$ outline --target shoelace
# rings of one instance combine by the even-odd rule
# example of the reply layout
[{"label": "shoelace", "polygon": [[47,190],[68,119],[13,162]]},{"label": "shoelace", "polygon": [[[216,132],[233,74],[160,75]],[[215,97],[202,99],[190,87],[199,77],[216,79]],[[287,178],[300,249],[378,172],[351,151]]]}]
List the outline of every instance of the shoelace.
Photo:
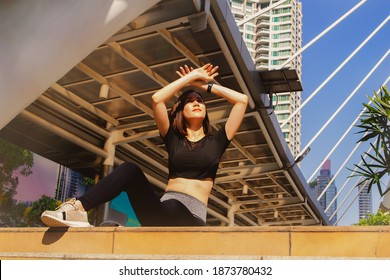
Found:
[{"label": "shoelace", "polygon": [[57,208],[56,210],[64,210],[62,211],[71,210],[78,210],[78,208],[75,202],[76,202],[76,199],[72,198],[72,199],[66,202],[65,202],[58,207]]}]

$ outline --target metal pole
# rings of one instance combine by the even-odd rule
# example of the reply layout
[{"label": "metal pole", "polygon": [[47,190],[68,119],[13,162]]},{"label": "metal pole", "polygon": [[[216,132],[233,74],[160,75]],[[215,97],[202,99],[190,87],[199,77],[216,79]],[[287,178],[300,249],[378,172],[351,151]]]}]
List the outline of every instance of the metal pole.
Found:
[{"label": "metal pole", "polygon": [[[347,185],[349,181],[350,181],[352,177],[349,176],[347,180],[345,181],[343,185],[337,193],[336,195],[324,211],[326,213],[329,209],[331,205],[335,202],[338,197]],[[357,167],[355,167],[355,168],[351,174],[355,173],[355,172],[357,169]],[[372,147],[371,146],[367,153],[370,153],[372,149]],[[363,160],[360,160],[359,164],[357,165],[360,165],[361,164]],[[366,156],[367,155],[363,156],[366,157]]]},{"label": "metal pole", "polygon": [[[350,195],[354,189],[359,183],[360,179],[361,181],[361,176],[360,178],[355,184],[349,191],[345,198],[343,200],[332,215],[329,219],[330,220],[332,220],[335,215],[337,214],[341,207],[345,203],[347,199]],[[338,219],[335,224],[340,220]],[[348,208],[351,206],[347,207]]]},{"label": "metal pole", "polygon": [[344,212],[342,214],[337,220],[335,223],[336,226],[338,222],[342,219],[345,214],[349,209],[352,205],[353,203],[362,191],[363,191],[367,184],[367,181],[359,190],[355,197],[351,202]]},{"label": "metal pole", "polygon": [[297,113],[301,111],[306,104],[328,83],[356,54],[380,29],[386,24],[390,17],[389,15],[388,17],[366,38],[348,57],[348,58],[343,61],[336,69],[336,70],[331,73],[331,74],[302,104],[299,108],[290,115],[281,125],[281,127],[284,127]]},{"label": "metal pole", "polygon": [[[335,150],[346,136],[349,132],[354,126],[364,113],[366,110],[366,108],[364,108],[357,117],[347,130],[345,132],[343,135],[332,149],[325,158],[320,164],[307,181],[308,182],[310,182],[317,173],[321,167],[324,163],[330,156]],[[388,81],[390,78],[390,76],[389,76],[383,85],[386,85]],[[369,106],[372,102],[371,99],[368,103]],[[380,90],[379,88],[378,91]]]},{"label": "metal pole", "polygon": [[[309,184],[314,177],[326,161],[327,160],[328,160],[333,153],[338,147],[341,143],[358,121],[366,110],[365,107],[359,114],[353,122],[338,141],[336,144],[323,160],[321,162],[316,169],[312,174],[307,181]],[[370,102],[367,104],[371,104],[371,100]]]},{"label": "metal pole", "polygon": [[[104,146],[104,150],[107,152],[107,156],[104,160],[101,175],[102,178],[106,176],[110,173],[112,172],[115,161],[115,159],[116,145],[114,144],[116,135],[114,132],[111,132],[111,135],[107,138]],[[107,202],[102,205],[98,206],[97,215],[97,225],[101,225],[103,222],[108,220],[109,216],[109,208],[110,202]]]},{"label": "metal pole", "polygon": [[363,0],[356,5],[350,10],[336,21],[322,32],[313,39],[306,45],[291,57],[281,65],[279,69],[283,68],[284,67],[290,62],[304,51],[322,37],[336,26],[343,20],[347,17],[363,4],[368,0]]},{"label": "metal pole", "polygon": [[[333,214],[330,218],[330,221],[333,218],[340,209],[340,208],[344,203],[346,200],[351,194],[355,187],[357,187],[359,185],[362,178],[362,176],[360,176],[358,181],[356,183],[350,190],[346,196],[343,200],[342,202],[337,208]],[[346,209],[342,215],[346,214],[345,213],[349,208],[352,204],[356,198],[350,203],[350,204],[347,209]],[[367,183],[365,183],[363,187],[359,192],[360,193],[362,189],[366,186]],[[339,218],[336,222],[335,225],[341,219]],[[371,163],[373,162],[372,160]]]},{"label": "metal pole", "polygon": [[352,155],[354,155],[355,152],[359,146],[360,146],[361,142],[359,142],[350,153],[349,155],[345,160],[336,173],[329,182],[320,195],[318,196],[317,201],[319,201],[326,192],[331,185],[337,177],[340,172],[347,162],[348,162]]},{"label": "metal pole", "polygon": [[[344,101],[328,120],[321,128],[317,133],[309,142],[303,150],[304,151],[313,143],[338,114],[345,106],[349,101],[357,92],[363,85],[373,73],[387,57],[390,52],[390,50],[389,49],[386,53],[370,71],[346,99]],[[385,83],[385,85],[390,77],[389,75]],[[299,154],[297,158],[301,155]]]},{"label": "metal pole", "polygon": [[[97,220],[99,225],[103,222],[109,220],[109,218],[110,202],[107,202],[100,206],[99,205],[98,214],[99,212]],[[104,163],[103,167],[103,171],[102,173],[103,177],[104,177],[110,174],[113,170],[113,166],[111,165],[105,165]]]},{"label": "metal pole", "polygon": [[[330,186],[334,181],[337,177],[341,171],[342,169],[349,160],[351,157],[355,152],[362,142],[359,142],[354,148],[346,159],[340,167],[336,173],[332,178],[323,191],[319,196],[317,199],[319,201],[326,192]],[[385,83],[386,84],[390,77],[390,76],[389,76]],[[366,132],[365,136],[367,134]],[[328,206],[327,210],[329,208]]]}]

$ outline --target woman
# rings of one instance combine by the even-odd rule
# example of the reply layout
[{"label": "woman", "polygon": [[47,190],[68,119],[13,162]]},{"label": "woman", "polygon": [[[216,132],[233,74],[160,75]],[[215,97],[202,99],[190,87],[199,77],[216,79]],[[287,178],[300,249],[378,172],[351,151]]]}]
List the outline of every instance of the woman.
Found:
[{"label": "woman", "polygon": [[[217,67],[213,67],[210,63],[196,69],[190,68],[186,65],[176,72],[180,78],[157,91],[152,97],[152,103],[155,121],[166,146],[169,156],[169,180],[164,194],[160,199],[156,194],[139,167],[131,163],[124,163],[100,181],[84,195],[77,199],[73,199],[63,204],[55,211],[46,211],[42,213],[41,219],[48,226],[73,226],[78,227],[89,226],[86,211],[113,199],[124,190],[127,194],[138,219],[142,226],[197,226],[206,224],[207,204],[221,157],[240,126],[246,110],[248,99],[245,95],[212,82],[217,75]],[[166,105],[169,99],[188,84],[202,90],[222,97],[234,105],[233,106],[225,126],[216,132],[212,133],[204,101],[201,95],[193,90],[186,91],[177,99],[169,114]]]}]

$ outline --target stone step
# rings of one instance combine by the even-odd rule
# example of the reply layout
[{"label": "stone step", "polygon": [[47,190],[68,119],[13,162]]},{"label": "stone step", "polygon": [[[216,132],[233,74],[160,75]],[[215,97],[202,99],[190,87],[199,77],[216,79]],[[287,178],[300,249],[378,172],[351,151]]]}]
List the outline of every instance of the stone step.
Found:
[{"label": "stone step", "polygon": [[357,258],[372,259],[385,259],[390,258],[390,227],[320,227],[133,227],[56,228],[0,228],[0,259],[330,259]]}]

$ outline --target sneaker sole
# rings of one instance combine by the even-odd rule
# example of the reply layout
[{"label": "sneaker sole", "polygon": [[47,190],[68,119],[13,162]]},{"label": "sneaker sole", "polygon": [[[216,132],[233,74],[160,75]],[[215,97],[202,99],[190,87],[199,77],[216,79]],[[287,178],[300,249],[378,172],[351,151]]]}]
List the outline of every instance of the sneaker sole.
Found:
[{"label": "sneaker sole", "polygon": [[86,222],[74,222],[61,220],[51,216],[41,216],[41,220],[46,226],[51,227],[91,227],[93,226]]}]

